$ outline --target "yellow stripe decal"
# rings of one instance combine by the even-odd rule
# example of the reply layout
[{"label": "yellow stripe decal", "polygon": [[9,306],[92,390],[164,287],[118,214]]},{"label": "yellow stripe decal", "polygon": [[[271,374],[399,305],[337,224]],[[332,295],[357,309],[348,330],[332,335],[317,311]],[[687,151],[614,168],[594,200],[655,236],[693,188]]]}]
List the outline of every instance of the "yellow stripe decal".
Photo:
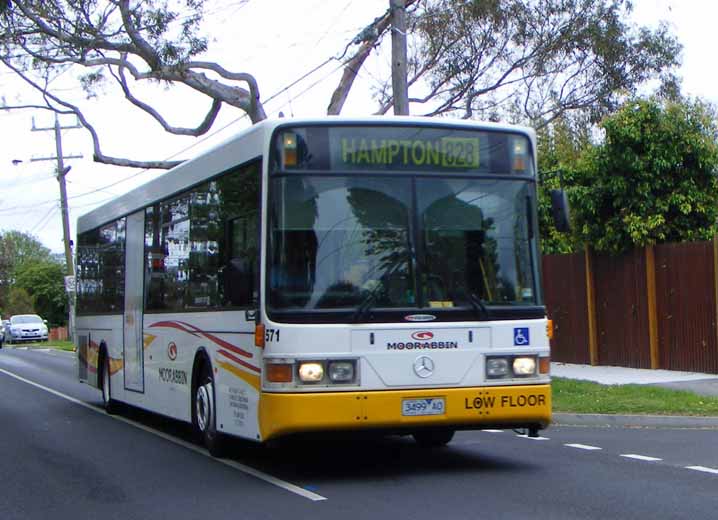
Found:
[{"label": "yellow stripe decal", "polygon": [[260,377],[257,375],[251,374],[240,369],[231,364],[221,361],[217,361],[218,365],[243,380],[251,386],[256,390],[259,391],[261,386]]},{"label": "yellow stripe decal", "polygon": [[143,345],[144,349],[147,349],[153,343],[157,336],[152,334],[144,333],[143,338]]}]

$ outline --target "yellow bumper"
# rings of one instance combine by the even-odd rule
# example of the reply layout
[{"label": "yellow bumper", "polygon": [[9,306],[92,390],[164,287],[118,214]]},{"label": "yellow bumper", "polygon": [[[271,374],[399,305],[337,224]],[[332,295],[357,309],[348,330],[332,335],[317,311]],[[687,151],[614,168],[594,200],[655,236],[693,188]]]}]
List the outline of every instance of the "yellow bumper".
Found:
[{"label": "yellow bumper", "polygon": [[[261,393],[260,430],[263,441],[291,433],[339,430],[358,430],[373,429],[406,430],[425,427],[452,427],[458,429],[477,429],[494,427],[529,426],[547,427],[551,420],[551,395],[550,384],[525,386],[455,388],[390,391],[309,393]],[[434,398],[444,397],[446,405],[442,415],[402,416],[402,403],[403,399]]]}]

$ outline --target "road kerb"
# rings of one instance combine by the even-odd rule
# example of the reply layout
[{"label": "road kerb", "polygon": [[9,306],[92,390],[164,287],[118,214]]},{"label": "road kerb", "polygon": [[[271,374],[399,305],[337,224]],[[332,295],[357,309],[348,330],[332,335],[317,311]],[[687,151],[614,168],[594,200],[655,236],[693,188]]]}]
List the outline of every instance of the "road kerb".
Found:
[{"label": "road kerb", "polygon": [[631,415],[591,414],[560,413],[554,413],[552,424],[556,426],[591,426],[614,427],[640,427],[665,428],[718,429],[718,417],[690,416]]}]

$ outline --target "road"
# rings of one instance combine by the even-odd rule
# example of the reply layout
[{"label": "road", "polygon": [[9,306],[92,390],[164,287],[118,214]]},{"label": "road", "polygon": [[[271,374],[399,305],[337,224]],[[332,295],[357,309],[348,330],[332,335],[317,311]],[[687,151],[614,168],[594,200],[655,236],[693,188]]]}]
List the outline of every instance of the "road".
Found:
[{"label": "road", "polygon": [[0,355],[0,519],[90,518],[116,519],[151,518],[186,519],[389,519],[436,520],[494,518],[642,518],[715,518],[718,501],[718,430],[557,427],[542,432],[545,436],[535,440],[507,431],[460,432],[447,449],[423,450],[407,438],[351,438],[294,442],[269,449],[239,442],[230,458],[218,461],[192,443],[187,426],[134,410],[115,418],[101,411],[99,392],[75,381],[73,354],[60,352],[2,349]]}]

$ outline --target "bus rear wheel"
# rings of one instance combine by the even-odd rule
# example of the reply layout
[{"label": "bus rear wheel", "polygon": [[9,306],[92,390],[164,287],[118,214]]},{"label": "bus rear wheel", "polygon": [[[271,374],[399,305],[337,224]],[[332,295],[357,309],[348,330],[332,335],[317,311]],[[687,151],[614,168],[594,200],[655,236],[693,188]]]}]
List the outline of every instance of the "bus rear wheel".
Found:
[{"label": "bus rear wheel", "polygon": [[109,357],[105,352],[101,358],[100,369],[100,382],[104,409],[107,413],[112,415],[116,414],[121,410],[118,402],[111,398],[111,385],[110,374],[111,376]]},{"label": "bus rear wheel", "polygon": [[454,430],[448,429],[443,429],[439,430],[426,430],[414,432],[413,436],[417,444],[426,447],[441,447],[447,445],[453,438],[455,433]]},{"label": "bus rear wheel", "polygon": [[193,394],[193,415],[195,430],[201,440],[212,456],[217,457],[221,457],[225,455],[226,451],[226,442],[222,434],[217,431],[216,424],[215,390],[212,374],[208,363],[205,363],[200,370],[201,370],[196,387]]}]

